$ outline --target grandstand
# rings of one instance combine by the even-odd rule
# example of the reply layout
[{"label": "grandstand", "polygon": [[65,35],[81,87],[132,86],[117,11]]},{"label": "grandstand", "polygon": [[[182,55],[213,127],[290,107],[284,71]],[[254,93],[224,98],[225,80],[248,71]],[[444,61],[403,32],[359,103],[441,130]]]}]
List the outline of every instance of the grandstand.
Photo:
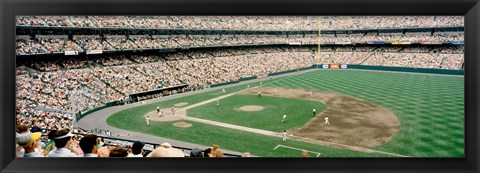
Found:
[{"label": "grandstand", "polygon": [[253,78],[264,78],[272,74],[314,68],[327,64],[373,66],[462,71],[464,64],[464,48],[463,17],[449,16],[326,16],[319,17],[303,16],[290,17],[278,16],[269,17],[235,16],[38,16],[18,16],[17,21],[16,52],[17,70],[16,119],[38,119],[40,128],[51,129],[73,128],[78,119],[106,106],[121,105],[182,93],[186,93]]}]

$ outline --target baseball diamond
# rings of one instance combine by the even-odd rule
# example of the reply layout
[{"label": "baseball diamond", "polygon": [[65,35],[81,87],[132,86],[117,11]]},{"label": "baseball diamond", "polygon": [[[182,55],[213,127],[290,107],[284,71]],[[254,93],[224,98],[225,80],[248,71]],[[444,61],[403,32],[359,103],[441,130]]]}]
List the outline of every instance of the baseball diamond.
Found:
[{"label": "baseball diamond", "polygon": [[[16,16],[16,53],[15,104],[17,157],[79,156],[124,157],[380,157],[465,158],[464,56],[465,52],[464,16]],[[160,154],[161,150],[168,149],[172,151],[169,155]]]},{"label": "baseball diamond", "polygon": [[[217,95],[210,95],[221,91],[220,89],[128,109],[115,113],[107,119],[108,124],[114,127],[155,135],[196,144],[207,145],[217,140],[226,150],[247,151],[258,156],[274,157],[295,155],[286,150],[270,151],[276,146],[282,143],[280,133],[283,128],[293,135],[284,144],[292,147],[321,152],[323,157],[346,157],[353,156],[376,157],[380,156],[447,157],[464,157],[463,112],[463,77],[457,76],[355,70],[312,70],[308,72],[264,81],[261,88],[258,83],[250,83],[228,88],[228,92],[221,96],[222,105],[218,108],[213,104]],[[142,116],[154,110],[157,104],[166,109],[180,102],[187,102],[192,106],[184,110],[185,121],[193,126],[180,129],[170,125],[180,120],[151,122],[152,128],[145,129]],[[234,109],[244,105],[262,105],[264,110],[257,112],[239,112]],[[330,127],[323,126],[321,118],[325,115],[331,116]],[[284,111],[290,116],[286,124],[279,123]],[[189,117],[204,119],[215,123],[203,124]],[[313,118],[310,111],[313,107],[317,108],[319,114]],[[260,89],[265,96],[260,99],[255,95]],[[309,89],[313,91],[313,98],[307,97]],[[262,133],[254,131],[263,129],[273,133]],[[271,104],[279,105],[282,109],[268,107]],[[237,130],[238,126],[247,127],[252,129]],[[225,124],[233,126],[220,126],[216,124]],[[273,93],[274,88],[278,90],[278,94]],[[265,114],[260,113],[264,111],[272,111]],[[248,90],[246,85],[251,86]]]}]

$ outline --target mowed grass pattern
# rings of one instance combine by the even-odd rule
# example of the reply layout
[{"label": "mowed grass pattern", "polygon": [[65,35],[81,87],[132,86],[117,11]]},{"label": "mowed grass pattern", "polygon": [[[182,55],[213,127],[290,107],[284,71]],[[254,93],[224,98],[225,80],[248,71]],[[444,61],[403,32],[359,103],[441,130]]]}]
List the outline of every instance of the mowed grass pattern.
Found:
[{"label": "mowed grass pattern", "polygon": [[[193,108],[187,110],[187,116],[195,117],[205,119],[232,124],[277,132],[283,132],[283,131],[291,128],[300,127],[312,118],[312,109],[316,108],[318,113],[327,107],[323,103],[315,101],[303,100],[286,98],[263,96],[260,98],[256,95],[235,95],[220,99],[220,106],[217,107],[215,101],[210,103]],[[238,110],[241,106],[256,105],[265,107],[260,111],[247,112]],[[285,112],[287,115],[287,121],[280,123]]]},{"label": "mowed grass pattern", "polygon": [[424,157],[464,157],[464,78],[456,76],[446,76],[422,74],[417,74],[382,72],[350,70],[321,70],[313,72],[277,80],[266,85],[271,86],[275,86],[293,88],[299,88],[334,92],[349,95],[368,100],[393,111],[398,117],[401,123],[401,128],[399,134],[391,141],[386,144],[373,148],[373,149],[411,156]]},{"label": "mowed grass pattern", "polygon": [[[464,78],[455,76],[439,76],[424,74],[409,74],[385,72],[349,70],[319,70],[298,75],[277,78],[263,82],[264,86],[276,86],[317,90],[334,92],[349,95],[368,100],[391,110],[397,115],[401,123],[400,133],[391,141],[383,145],[372,148],[376,150],[416,157],[464,157]],[[300,153],[290,150],[272,150],[279,144],[315,151],[322,152],[321,157],[386,157],[392,155],[387,155],[372,153],[365,153],[349,150],[321,146],[290,140],[281,143],[281,138],[272,137],[225,128],[193,122],[188,122],[193,124],[192,128],[179,128],[171,126],[175,122],[153,122],[151,127],[147,128],[143,117],[145,113],[155,110],[156,106],[167,108],[176,103],[185,102],[192,104],[218,97],[221,89],[214,91],[141,106],[116,113],[107,119],[107,123],[115,127],[155,135],[188,142],[209,146],[215,143],[220,144],[225,149],[242,152],[248,151],[257,156],[277,157],[288,156],[299,156]],[[247,88],[246,84],[240,86],[227,88],[227,93]],[[250,87],[258,85],[250,83]],[[291,153],[281,151],[290,151]]]}]

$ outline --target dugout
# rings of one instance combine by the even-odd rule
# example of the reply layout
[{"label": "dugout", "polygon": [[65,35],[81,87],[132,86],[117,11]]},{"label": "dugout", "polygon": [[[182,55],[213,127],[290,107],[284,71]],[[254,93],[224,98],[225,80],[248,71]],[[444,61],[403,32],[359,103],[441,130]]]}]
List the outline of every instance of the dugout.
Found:
[{"label": "dugout", "polygon": [[164,88],[159,89],[151,90],[140,92],[129,94],[129,100],[132,102],[136,102],[148,99],[155,98],[167,95],[170,95],[183,92],[188,86],[187,84],[183,84],[181,85],[180,85]]}]

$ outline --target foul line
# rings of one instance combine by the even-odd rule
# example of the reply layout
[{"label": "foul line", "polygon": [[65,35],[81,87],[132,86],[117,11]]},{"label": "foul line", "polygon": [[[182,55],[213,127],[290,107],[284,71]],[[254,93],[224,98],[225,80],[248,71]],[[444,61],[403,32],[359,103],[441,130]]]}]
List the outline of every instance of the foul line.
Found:
[{"label": "foul line", "polygon": [[275,150],[279,147],[289,148],[292,149],[297,150],[301,150],[299,151],[305,150],[305,151],[317,154],[316,158],[317,156],[318,158],[321,154],[322,153],[307,150],[303,149],[301,149],[293,147],[282,145],[278,145],[273,149]]}]

